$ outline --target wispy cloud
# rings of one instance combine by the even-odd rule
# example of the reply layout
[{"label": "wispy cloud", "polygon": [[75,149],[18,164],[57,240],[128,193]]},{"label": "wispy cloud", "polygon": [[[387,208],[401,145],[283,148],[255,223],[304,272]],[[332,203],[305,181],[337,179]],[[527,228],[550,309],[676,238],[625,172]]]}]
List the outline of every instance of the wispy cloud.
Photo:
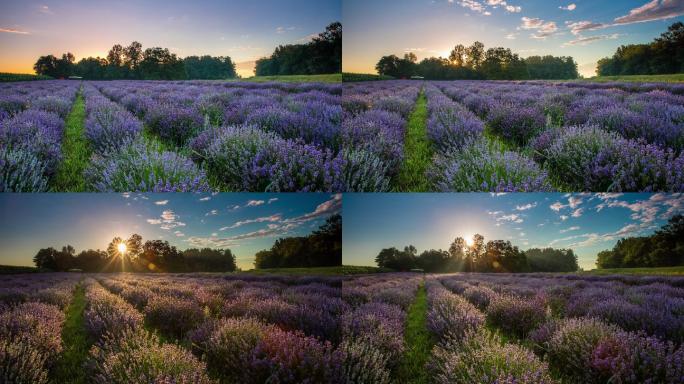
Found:
[{"label": "wispy cloud", "polygon": [[249,224],[253,223],[274,222],[278,222],[282,220],[281,214],[275,214],[270,216],[260,217],[253,219],[242,220],[235,223],[229,226],[224,227],[220,228],[220,231],[225,231],[225,230],[237,228]]},{"label": "wispy cloud", "polygon": [[286,26],[288,27],[282,26],[278,26],[276,29],[276,33],[281,34],[283,34],[289,31],[292,31],[296,29],[294,26]]},{"label": "wispy cloud", "polygon": [[9,28],[0,28],[0,32],[15,34],[29,35],[30,33],[27,31],[17,29]]},{"label": "wispy cloud", "polygon": [[562,10],[572,11],[576,9],[576,4],[572,3],[566,6],[559,6],[558,8]]},{"label": "wispy cloud", "polygon": [[247,207],[251,207],[263,205],[266,202],[263,200],[249,200],[246,204]]},{"label": "wispy cloud", "polygon": [[209,196],[205,196],[207,197],[200,198],[199,201],[208,201],[212,198]]},{"label": "wispy cloud", "polygon": [[279,200],[279,198],[270,198],[269,200],[268,198],[267,204],[270,204]]},{"label": "wispy cloud", "polygon": [[684,14],[684,1],[678,0],[653,0],[640,7],[631,10],[628,15],[625,15],[614,19],[615,25],[620,25],[668,19],[676,17]]},{"label": "wispy cloud", "polygon": [[561,233],[565,233],[567,232],[579,230],[581,228],[578,226],[573,226],[566,229],[562,229],[558,232]]},{"label": "wispy cloud", "polygon": [[155,205],[165,205],[167,204],[169,200],[162,200],[161,201],[157,201],[156,200]]},{"label": "wispy cloud", "polygon": [[537,206],[537,204],[535,201],[534,203],[530,203],[522,205],[517,205],[515,209],[519,211],[523,211],[528,210]]},{"label": "wispy cloud", "polygon": [[578,45],[582,46],[587,45],[591,43],[603,40],[613,40],[618,38],[621,35],[616,33],[615,34],[605,35],[598,35],[592,36],[582,37],[563,43],[563,46],[571,46]]}]

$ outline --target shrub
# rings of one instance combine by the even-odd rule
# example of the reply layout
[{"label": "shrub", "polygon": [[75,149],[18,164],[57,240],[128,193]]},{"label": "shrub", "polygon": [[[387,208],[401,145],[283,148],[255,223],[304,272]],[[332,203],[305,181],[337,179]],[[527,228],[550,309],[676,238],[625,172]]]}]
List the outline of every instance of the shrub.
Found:
[{"label": "shrub", "polygon": [[205,374],[206,367],[189,352],[178,346],[171,344],[160,344],[158,337],[140,328],[135,330],[129,329],[120,335],[113,335],[107,334],[104,339],[93,347],[90,352],[89,363],[92,373],[90,377],[93,383],[112,384],[147,383],[209,384],[214,382]]},{"label": "shrub", "polygon": [[4,146],[0,146],[0,192],[44,192],[48,190],[48,178],[46,174],[46,165],[33,153],[29,150],[23,148],[13,149]]},{"label": "shrub", "polygon": [[85,123],[85,135],[98,153],[105,153],[109,151],[115,151],[129,144],[136,137],[142,132],[142,123],[130,113],[117,106],[111,105],[98,108],[90,112]]},{"label": "shrub", "polygon": [[344,372],[343,377],[346,383],[363,383],[386,384],[390,384],[390,372],[387,367],[389,363],[387,356],[380,351],[373,347],[373,345],[362,339],[358,340],[344,340],[339,348],[344,358],[343,362]]},{"label": "shrub", "polygon": [[567,377],[589,383],[597,382],[599,373],[592,369],[588,369],[595,349],[605,339],[612,337],[620,330],[616,327],[606,324],[599,320],[591,318],[570,318],[560,322],[556,331],[548,342],[548,360],[551,367]]},{"label": "shrub", "polygon": [[460,149],[441,156],[437,156],[432,167],[428,172],[436,190],[445,192],[484,191],[502,192],[507,191],[551,191],[552,187],[547,180],[547,174],[533,161],[516,152],[502,151],[496,147],[491,148],[481,139]]},{"label": "shrub", "polygon": [[546,124],[546,119],[544,113],[536,107],[532,107],[503,103],[499,103],[488,110],[487,123],[492,132],[513,143],[520,146],[526,145],[529,140],[543,130]]},{"label": "shrub", "polygon": [[556,382],[550,376],[546,363],[542,362],[531,352],[520,346],[513,344],[504,344],[496,337],[484,331],[468,333],[465,337],[456,339],[449,338],[434,348],[430,364],[434,370],[434,382],[440,384],[467,384],[471,383],[492,384],[509,383],[544,384]]},{"label": "shrub", "polygon": [[544,300],[538,297],[531,299],[524,299],[516,296],[508,295],[497,295],[491,302],[487,309],[486,316],[489,323],[499,328],[506,333],[511,334],[519,338],[524,338],[546,320],[548,315]]},{"label": "shrub", "polygon": [[461,297],[449,292],[440,286],[433,289],[431,288],[428,292],[429,305],[426,323],[427,328],[440,339],[449,338],[458,339],[463,337],[468,333],[479,328],[484,324],[485,316],[474,306]]},{"label": "shrub", "polygon": [[135,308],[120,297],[107,291],[95,283],[94,283],[87,288],[86,295],[87,305],[84,314],[86,329],[90,335],[96,340],[101,339],[108,332],[112,337],[125,333],[127,330],[140,328],[143,324],[143,316]]},{"label": "shrub", "polygon": [[173,192],[206,191],[210,189],[204,171],[200,170],[191,160],[173,152],[164,152],[154,146],[149,147],[140,139],[116,151],[111,151],[101,156],[94,156],[89,166],[85,171],[85,178],[92,184],[95,191],[102,192],[122,192],[126,191],[135,192]]},{"label": "shrub", "polygon": [[204,312],[194,299],[184,299],[171,296],[156,296],[153,300],[149,301],[145,309],[145,318],[148,323],[164,334],[180,339],[184,337],[187,332],[197,327],[204,318]]}]

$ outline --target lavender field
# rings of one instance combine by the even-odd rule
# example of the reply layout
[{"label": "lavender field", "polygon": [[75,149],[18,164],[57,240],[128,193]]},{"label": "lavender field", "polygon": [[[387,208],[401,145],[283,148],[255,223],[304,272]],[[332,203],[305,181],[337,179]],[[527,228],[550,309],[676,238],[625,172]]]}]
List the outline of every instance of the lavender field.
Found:
[{"label": "lavender field", "polygon": [[343,298],[351,306],[350,315],[342,321],[343,343],[351,352],[347,356],[346,374],[357,382],[387,383],[391,382],[474,383],[681,383],[684,379],[684,279],[675,277],[597,276],[566,274],[471,274],[427,275],[424,279],[415,274],[383,274],[357,277],[344,283]]},{"label": "lavender field", "polygon": [[343,150],[340,132],[342,113],[340,102],[341,89],[340,85],[317,83],[266,83],[191,81],[110,81],[104,82],[43,81],[6,83],[0,85],[0,191],[83,191],[106,192],[137,191],[343,191],[348,189],[349,178],[345,173],[346,154]]},{"label": "lavender field", "polygon": [[341,319],[349,307],[341,298],[341,281],[338,277],[195,274],[157,275],[131,274],[54,274],[7,275],[0,283],[0,381],[8,383],[296,383],[342,383],[344,352],[341,345]]},{"label": "lavender field", "polygon": [[[369,191],[684,191],[684,88],[681,84],[612,82],[608,83],[521,81],[436,81],[394,80],[374,82],[345,83],[342,98],[344,113],[342,128],[343,141],[351,153],[350,169],[355,169],[355,184]],[[405,182],[401,174],[407,172],[419,172],[413,179],[427,181],[426,185],[416,182]]]}]

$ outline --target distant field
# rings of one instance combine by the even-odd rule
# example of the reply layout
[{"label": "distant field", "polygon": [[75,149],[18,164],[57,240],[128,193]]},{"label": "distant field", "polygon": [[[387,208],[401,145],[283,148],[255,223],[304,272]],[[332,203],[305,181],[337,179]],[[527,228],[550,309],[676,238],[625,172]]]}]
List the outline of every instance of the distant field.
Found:
[{"label": "distant field", "polygon": [[0,274],[24,273],[31,272],[36,272],[40,271],[37,268],[24,266],[16,266],[0,265]]},{"label": "distant field", "polygon": [[41,80],[47,80],[52,78],[48,76],[39,75],[27,74],[22,74],[4,73],[0,72],[0,82],[24,81]]},{"label": "distant field", "polygon": [[389,270],[377,267],[369,266],[357,266],[345,265],[341,267],[342,272],[344,275],[365,274],[375,273],[392,272]]},{"label": "distant field", "polygon": [[315,267],[313,268],[282,268],[260,269],[255,269],[246,271],[240,273],[257,274],[278,274],[301,275],[338,275],[342,272],[342,267]]},{"label": "distant field", "polygon": [[389,80],[393,79],[393,77],[385,75],[370,74],[352,73],[342,73],[342,81],[345,82],[366,81],[385,80]]},{"label": "distant field", "polygon": [[684,266],[678,266],[674,267],[668,267],[646,268],[625,268],[603,269],[597,269],[584,272],[586,274],[606,275],[611,274],[621,274],[644,275],[684,275]]},{"label": "distant field", "polygon": [[654,75],[636,75],[614,76],[599,76],[587,79],[585,81],[604,82],[615,81],[638,82],[684,82],[684,73],[680,74]]},{"label": "distant field", "polygon": [[278,81],[281,82],[315,82],[334,83],[342,81],[342,76],[341,72],[336,74],[307,75],[294,75],[272,76],[254,76],[249,78],[237,79],[237,81],[262,82]]}]

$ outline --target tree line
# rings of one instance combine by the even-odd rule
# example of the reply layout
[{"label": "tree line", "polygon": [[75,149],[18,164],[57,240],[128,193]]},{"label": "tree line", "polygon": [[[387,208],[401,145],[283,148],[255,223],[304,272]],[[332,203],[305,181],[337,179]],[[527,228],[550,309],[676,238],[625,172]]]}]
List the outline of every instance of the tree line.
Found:
[{"label": "tree line", "polygon": [[457,237],[451,244],[448,250],[427,250],[419,254],[414,246],[410,245],[400,250],[395,247],[382,249],[376,257],[375,261],[378,267],[401,271],[420,269],[430,273],[467,272],[573,272],[579,270],[577,257],[571,249],[535,248],[523,252],[516,246],[512,245],[510,241],[498,240],[485,241],[483,235],[475,234],[471,246],[461,237]]},{"label": "tree line", "polygon": [[270,249],[260,251],[255,254],[255,269],[270,268],[288,268],[297,267],[301,268],[338,266],[342,265],[342,216],[338,214],[330,217],[315,231],[304,237],[290,237],[278,239]]},{"label": "tree line", "polygon": [[658,267],[667,267],[684,265],[684,216],[679,214],[670,218],[667,223],[652,235],[640,237],[628,237],[619,240],[611,250],[605,250],[598,253],[596,264],[598,268]]},{"label": "tree line", "polygon": [[[70,245],[63,246],[60,250],[50,247],[39,250],[33,259],[37,268],[45,270],[58,271],[80,270],[86,272],[208,272],[231,272],[237,270],[235,258],[230,249],[193,248],[180,251],[166,241],[158,240],[148,240],[144,242],[141,236],[136,233],[125,240],[117,236],[111,241],[105,250],[84,250],[77,254],[74,248]],[[126,247],[124,252],[119,249],[122,243]]]},{"label": "tree line", "polygon": [[498,47],[486,49],[482,43],[476,41],[471,46],[457,45],[452,49],[448,58],[436,57],[430,57],[418,62],[417,57],[413,52],[407,53],[401,58],[395,55],[382,56],[375,67],[379,75],[386,75],[398,78],[409,78],[413,76],[418,76],[432,80],[477,79],[500,80],[547,79],[573,79],[578,78],[577,64],[572,57],[536,56],[521,58],[508,48]]},{"label": "tree line", "polygon": [[650,43],[646,44],[633,44],[620,46],[613,55],[599,60],[597,66],[597,72],[600,76],[623,75],[643,75],[684,73],[684,23],[677,22],[668,27],[667,31]]},{"label": "tree line", "polygon": [[327,26],[325,31],[319,34],[306,44],[291,44],[278,46],[272,54],[268,57],[257,60],[255,72],[257,76],[286,75],[306,75],[340,73],[342,64],[342,23],[334,22]]},{"label": "tree line", "polygon": [[60,57],[49,55],[39,57],[34,66],[36,74],[49,76],[55,78],[67,78],[71,76],[77,76],[91,80],[118,79],[147,80],[217,79],[225,79],[237,77],[235,66],[230,57],[226,56],[213,57],[208,55],[180,58],[166,48],[154,47],[143,50],[141,43],[134,41],[129,46],[115,45],[109,50],[106,58],[94,57],[88,57],[76,62],[73,54],[67,52]]}]

